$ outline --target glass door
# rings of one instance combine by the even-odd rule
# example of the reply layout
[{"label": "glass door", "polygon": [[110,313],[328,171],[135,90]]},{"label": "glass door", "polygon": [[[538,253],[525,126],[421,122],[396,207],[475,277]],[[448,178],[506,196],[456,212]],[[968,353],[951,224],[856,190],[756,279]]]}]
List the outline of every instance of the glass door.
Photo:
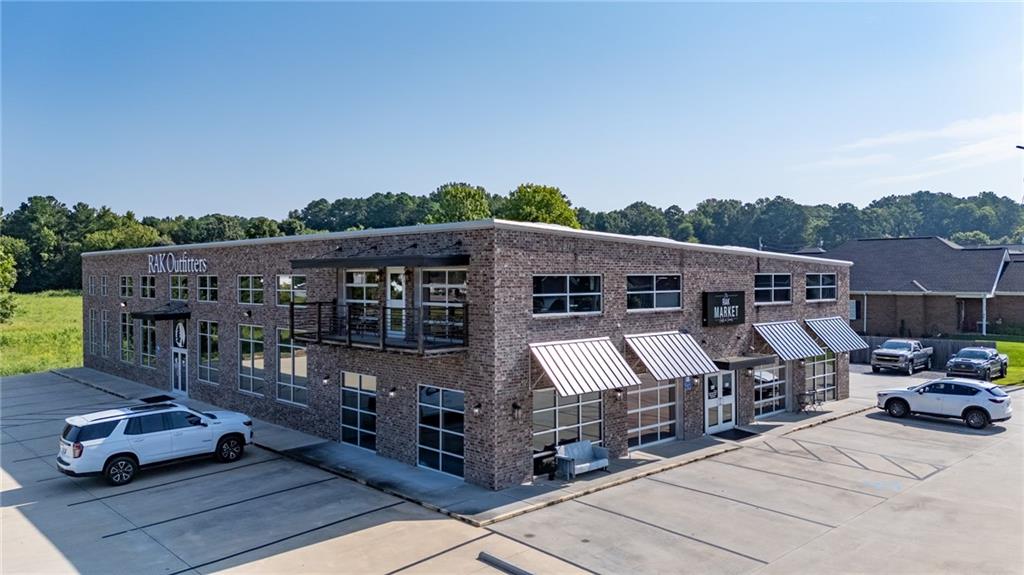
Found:
[{"label": "glass door", "polygon": [[183,320],[175,320],[173,324],[172,333],[171,359],[172,391],[184,395],[188,395],[188,359],[187,342],[188,336],[186,322]]},{"label": "glass door", "polygon": [[389,267],[386,272],[387,280],[387,304],[386,316],[388,337],[404,338],[406,331],[406,292],[405,267]]},{"label": "glass door", "polygon": [[706,375],[705,380],[705,430],[709,435],[732,429],[735,425],[735,372],[730,371]]}]

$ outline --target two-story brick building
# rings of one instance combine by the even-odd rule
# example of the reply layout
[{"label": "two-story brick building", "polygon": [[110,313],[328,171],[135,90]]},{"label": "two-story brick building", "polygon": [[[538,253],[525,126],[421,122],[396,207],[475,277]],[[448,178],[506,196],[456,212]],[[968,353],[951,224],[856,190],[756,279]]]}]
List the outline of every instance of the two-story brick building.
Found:
[{"label": "two-story brick building", "polygon": [[825,401],[848,397],[848,351],[864,345],[846,323],[850,263],[826,259],[577,230],[551,225],[488,220],[470,222],[92,253],[83,255],[85,365],[397,459],[498,489],[522,483],[548,470],[555,446],[584,438],[604,444],[617,457],[655,443],[721,432],[814,399]]}]

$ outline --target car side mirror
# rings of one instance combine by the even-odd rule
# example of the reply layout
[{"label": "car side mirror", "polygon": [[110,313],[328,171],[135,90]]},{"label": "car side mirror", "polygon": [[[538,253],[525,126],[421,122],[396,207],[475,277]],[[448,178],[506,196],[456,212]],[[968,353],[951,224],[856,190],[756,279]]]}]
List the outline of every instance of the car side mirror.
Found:
[{"label": "car side mirror", "polygon": [[925,389],[921,388],[917,390],[916,390],[918,394],[923,394],[925,393]]}]

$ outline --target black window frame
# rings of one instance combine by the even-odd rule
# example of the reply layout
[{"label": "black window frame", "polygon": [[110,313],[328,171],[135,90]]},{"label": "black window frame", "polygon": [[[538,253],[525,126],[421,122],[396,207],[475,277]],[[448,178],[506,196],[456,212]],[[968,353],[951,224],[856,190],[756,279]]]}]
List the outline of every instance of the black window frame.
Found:
[{"label": "black window frame", "polygon": [[[792,292],[793,285],[791,273],[760,272],[754,274],[754,305],[785,305],[793,303]],[[769,286],[758,286],[758,277],[769,277]],[[777,293],[783,291],[787,293],[788,298],[784,300],[776,299]],[[785,277],[788,285],[777,285],[777,278]],[[769,294],[769,299],[765,300],[759,300],[760,296],[765,293]]]},{"label": "black window frame", "polygon": [[[626,306],[628,312],[641,311],[669,311],[682,309],[682,275],[673,273],[664,273],[660,274],[626,274]],[[667,294],[677,296],[677,300],[674,305],[659,305],[659,296]],[[673,289],[659,289],[659,282],[664,280],[676,280],[678,286]],[[642,278],[649,278],[651,287],[639,286],[631,286],[630,282]],[[645,296],[650,296],[650,302],[647,306]]]},{"label": "black window frame", "polygon": [[[567,274],[552,273],[548,274],[533,274],[532,279],[532,312],[535,317],[552,317],[578,315],[599,315],[603,313],[603,276],[599,274]],[[578,281],[584,278],[597,282],[596,289],[584,290],[573,286],[574,278]],[[554,292],[551,288],[560,286],[541,286],[542,290],[538,292],[539,282],[545,282],[545,279],[561,278],[563,282],[560,290]],[[554,309],[554,305],[538,306],[538,300],[556,300],[563,301],[561,309]],[[589,298],[594,305],[591,309],[573,310],[574,303],[578,307]]]},{"label": "black window frame", "polygon": [[[827,302],[836,301],[838,297],[838,281],[837,274],[833,272],[817,272],[805,274],[805,300],[808,302]],[[824,277],[832,277],[832,283],[828,285],[823,283]],[[810,278],[817,277],[816,281],[813,285]],[[812,296],[816,291],[817,297]],[[826,296],[827,293],[831,293],[830,297]]]}]

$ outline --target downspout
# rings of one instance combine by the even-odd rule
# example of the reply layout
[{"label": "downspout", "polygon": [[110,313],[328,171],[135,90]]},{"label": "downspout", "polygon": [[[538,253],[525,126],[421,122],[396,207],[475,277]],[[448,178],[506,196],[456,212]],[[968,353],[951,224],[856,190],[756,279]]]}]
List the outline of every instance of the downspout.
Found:
[{"label": "downspout", "polygon": [[982,306],[981,335],[987,335],[987,296],[983,297],[981,302]]},{"label": "downspout", "polygon": [[867,308],[868,296],[866,292],[863,296],[863,305],[862,316],[863,324],[863,333],[867,336],[868,323],[867,312]]}]

